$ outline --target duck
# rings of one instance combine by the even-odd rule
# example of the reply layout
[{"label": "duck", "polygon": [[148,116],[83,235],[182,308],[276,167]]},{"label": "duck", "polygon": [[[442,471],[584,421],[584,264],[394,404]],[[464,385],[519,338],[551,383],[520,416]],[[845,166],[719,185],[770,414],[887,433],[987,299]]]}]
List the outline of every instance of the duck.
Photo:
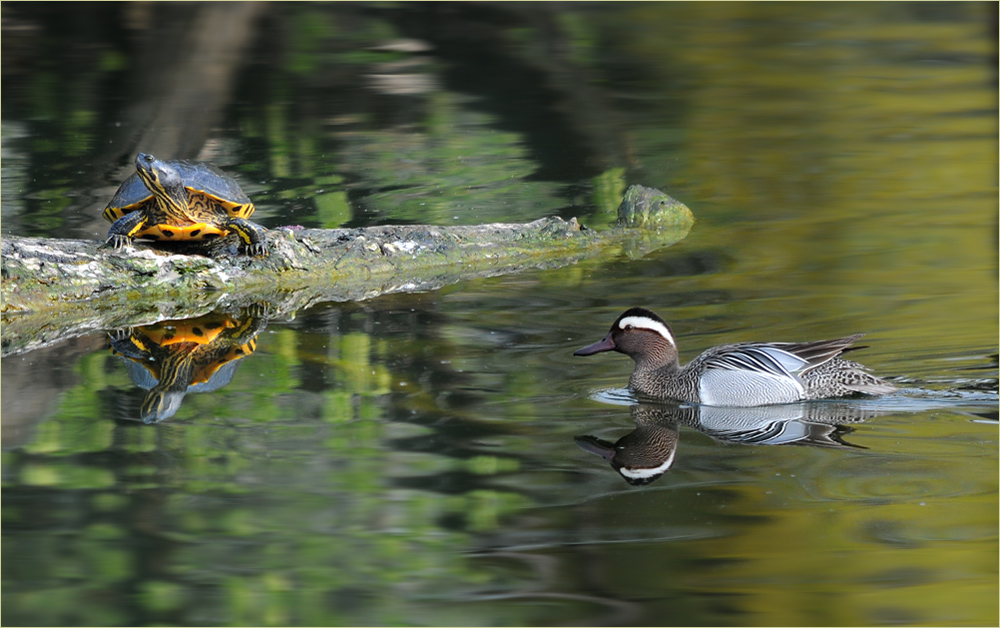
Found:
[{"label": "duck", "polygon": [[574,351],[574,356],[586,356],[609,351],[621,352],[634,360],[635,366],[629,380],[629,388],[638,395],[654,400],[669,400],[724,407],[750,407],[861,395],[879,396],[895,391],[896,387],[872,374],[862,364],[839,357],[845,352],[862,348],[850,346],[865,334],[857,334],[841,338],[808,342],[743,342],[710,348],[684,366],[680,366],[678,349],[674,334],[665,320],[647,308],[634,307],[627,310],[616,319],[609,332],[602,340]]}]

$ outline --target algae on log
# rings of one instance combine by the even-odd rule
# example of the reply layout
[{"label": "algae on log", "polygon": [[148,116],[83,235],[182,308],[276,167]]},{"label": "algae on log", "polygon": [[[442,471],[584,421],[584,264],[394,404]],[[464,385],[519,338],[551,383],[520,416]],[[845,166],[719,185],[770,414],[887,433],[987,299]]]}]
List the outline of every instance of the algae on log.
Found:
[{"label": "algae on log", "polygon": [[470,278],[500,275],[528,268],[559,267],[587,257],[621,255],[638,256],[684,239],[694,220],[689,208],[655,189],[632,185],[618,209],[618,226],[600,231],[585,228],[574,219],[546,218],[527,223],[445,227],[422,225],[388,226],[348,229],[273,229],[266,234],[270,255],[261,259],[233,254],[237,241],[232,235],[207,245],[198,244],[161,246],[138,243],[132,252],[106,250],[94,241],[6,237],[0,243],[2,270],[0,314],[2,321],[2,355],[20,353],[86,333],[201,315],[220,308],[234,308],[266,302],[273,318],[291,318],[299,310],[319,302],[360,300],[395,292],[425,291]]}]

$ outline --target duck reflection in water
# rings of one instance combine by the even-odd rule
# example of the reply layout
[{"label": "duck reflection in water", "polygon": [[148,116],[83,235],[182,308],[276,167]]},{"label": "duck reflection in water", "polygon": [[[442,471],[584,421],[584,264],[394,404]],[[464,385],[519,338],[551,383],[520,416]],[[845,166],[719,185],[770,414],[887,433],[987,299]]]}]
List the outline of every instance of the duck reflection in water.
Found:
[{"label": "duck reflection in water", "polygon": [[729,443],[774,445],[803,445],[847,449],[863,447],[843,441],[841,436],[853,430],[844,424],[859,422],[886,412],[841,403],[813,402],[762,407],[734,408],[681,404],[638,404],[631,406],[631,416],[636,428],[613,443],[590,435],[577,436],[573,439],[585,451],[601,456],[631,485],[645,485],[657,480],[673,466],[678,445],[681,425],[698,430],[717,440]]},{"label": "duck reflection in water", "polygon": [[178,411],[186,393],[215,391],[229,384],[241,359],[253,353],[256,348],[256,337],[265,327],[267,322],[266,307],[252,306],[237,314],[218,312],[191,319],[160,322],[152,325],[118,330],[109,333],[109,349],[121,358],[134,384],[148,391],[141,404],[139,418],[146,424],[156,423],[172,416]]}]

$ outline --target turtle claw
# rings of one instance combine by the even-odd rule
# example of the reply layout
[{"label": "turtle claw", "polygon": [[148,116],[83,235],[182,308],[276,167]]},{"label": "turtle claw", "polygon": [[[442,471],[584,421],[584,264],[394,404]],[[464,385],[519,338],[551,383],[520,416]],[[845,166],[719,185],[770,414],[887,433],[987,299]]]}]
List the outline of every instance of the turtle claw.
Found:
[{"label": "turtle claw", "polygon": [[257,257],[266,257],[270,254],[264,242],[258,242],[260,243],[255,243],[245,246],[244,251],[249,255]]},{"label": "turtle claw", "polygon": [[107,250],[107,249],[124,252],[131,252],[133,249],[131,239],[126,236],[118,235],[111,235],[104,243],[97,248]]}]

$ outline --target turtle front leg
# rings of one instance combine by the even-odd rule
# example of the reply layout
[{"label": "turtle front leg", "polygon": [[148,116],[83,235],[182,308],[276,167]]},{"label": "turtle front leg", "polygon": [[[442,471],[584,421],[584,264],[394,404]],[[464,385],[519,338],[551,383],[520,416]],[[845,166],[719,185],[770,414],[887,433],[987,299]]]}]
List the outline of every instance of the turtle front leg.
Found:
[{"label": "turtle front leg", "polygon": [[130,329],[116,330],[108,333],[108,343],[109,347],[114,354],[123,356],[144,362],[154,359],[152,354],[149,350],[140,333]]},{"label": "turtle front leg", "polygon": [[254,256],[266,256],[269,254],[266,242],[266,234],[267,230],[262,226],[252,222],[243,218],[231,218],[226,225],[227,228],[237,234],[242,243],[242,249],[247,253]]},{"label": "turtle front leg", "polygon": [[146,224],[148,220],[144,212],[138,211],[134,211],[126,214],[111,224],[107,239],[104,246],[113,248],[117,250],[127,250],[131,248],[132,241],[135,236]]}]

